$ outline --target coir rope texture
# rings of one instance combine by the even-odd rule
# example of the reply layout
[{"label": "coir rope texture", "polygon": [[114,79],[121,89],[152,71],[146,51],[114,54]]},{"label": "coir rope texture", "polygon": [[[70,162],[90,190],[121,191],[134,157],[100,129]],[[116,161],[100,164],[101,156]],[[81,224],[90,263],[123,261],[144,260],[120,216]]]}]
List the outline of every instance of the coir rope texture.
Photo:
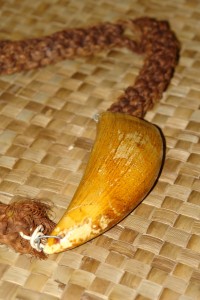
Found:
[{"label": "coir rope texture", "polygon": [[[145,54],[144,64],[137,77],[133,85],[126,88],[124,92],[108,110],[114,112],[120,112],[139,117],[144,117],[145,113],[161,98],[171,79],[178,60],[180,47],[179,43],[175,35],[172,31],[167,21],[159,21],[146,17],[137,19],[119,22],[115,24],[105,23],[87,28],[69,29],[64,30],[45,37],[18,41],[0,41],[0,74],[8,74],[45,66],[66,59],[72,58],[76,56],[88,56],[105,49],[116,47],[125,47],[139,54]],[[10,205],[0,204],[0,243],[6,244],[10,246],[20,253],[27,253],[40,258],[45,258],[44,252],[38,252],[31,247],[29,242],[23,239],[18,232],[22,231],[25,235],[30,235],[38,225],[42,224],[44,228],[44,234],[49,234],[55,225],[49,218],[49,214],[51,210],[48,205],[40,202],[27,200],[27,201],[12,203]],[[135,40],[130,39],[126,34],[127,29],[134,31]]]}]

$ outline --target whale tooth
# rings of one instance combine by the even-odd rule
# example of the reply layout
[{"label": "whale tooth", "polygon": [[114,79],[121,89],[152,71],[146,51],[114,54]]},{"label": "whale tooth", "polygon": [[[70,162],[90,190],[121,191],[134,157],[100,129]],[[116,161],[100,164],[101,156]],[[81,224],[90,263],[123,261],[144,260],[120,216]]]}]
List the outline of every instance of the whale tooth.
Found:
[{"label": "whale tooth", "polygon": [[161,168],[163,157],[163,139],[159,129],[152,124],[142,119],[119,113],[106,112],[99,115],[99,121],[97,125],[97,136],[85,172],[81,181],[69,206],[51,234],[60,238],[48,238],[46,245],[44,247],[44,252],[48,254],[57,253],[73,248],[86,242],[101,234],[115,225],[131,212],[144,198],[152,188],[159,174]]}]

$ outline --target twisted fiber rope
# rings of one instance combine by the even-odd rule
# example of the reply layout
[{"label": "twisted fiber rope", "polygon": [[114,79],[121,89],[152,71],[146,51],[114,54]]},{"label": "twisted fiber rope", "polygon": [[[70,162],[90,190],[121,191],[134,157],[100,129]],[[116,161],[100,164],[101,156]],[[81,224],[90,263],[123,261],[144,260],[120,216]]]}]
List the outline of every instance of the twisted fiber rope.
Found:
[{"label": "twisted fiber rope", "polygon": [[[175,35],[171,30],[167,21],[159,21],[149,18],[139,18],[139,19],[120,22],[115,24],[105,23],[87,28],[71,29],[64,30],[42,38],[30,39],[19,41],[0,41],[0,74],[9,74],[41,67],[55,63],[61,60],[78,56],[88,56],[105,49],[116,47],[125,47],[139,54],[145,54],[144,64],[137,77],[133,85],[126,88],[123,95],[118,98],[116,102],[112,104],[108,110],[114,112],[120,112],[140,117],[143,117],[148,110],[152,108],[153,104],[161,98],[171,79],[178,60],[180,45]],[[50,207],[46,204],[35,201],[26,200],[8,205],[4,204],[0,204],[0,243],[6,244],[10,246],[20,253],[27,253],[40,258],[45,258],[44,253],[38,252],[31,247],[28,241],[24,240],[19,234],[21,230],[25,235],[30,235],[40,223],[44,226],[44,234],[49,234],[55,225],[49,218]],[[137,39],[133,40],[126,36],[126,29],[130,29],[137,34]]]}]

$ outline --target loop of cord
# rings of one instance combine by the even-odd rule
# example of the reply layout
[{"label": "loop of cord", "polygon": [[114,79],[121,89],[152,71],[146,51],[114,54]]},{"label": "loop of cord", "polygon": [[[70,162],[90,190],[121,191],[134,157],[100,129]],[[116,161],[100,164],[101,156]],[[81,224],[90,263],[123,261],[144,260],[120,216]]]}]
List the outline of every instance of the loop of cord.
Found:
[{"label": "loop of cord", "polygon": [[[180,45],[175,35],[171,29],[167,21],[159,21],[152,18],[144,17],[133,20],[121,21],[114,23],[103,23],[86,28],[71,28],[60,31],[48,36],[17,41],[0,41],[0,74],[11,74],[13,73],[45,66],[66,59],[72,58],[76,56],[89,56],[106,49],[110,49],[116,47],[125,47],[134,52],[145,55],[145,59],[144,64],[133,84],[125,89],[124,93],[114,102],[108,110],[115,112],[120,112],[140,117],[144,117],[145,113],[153,107],[154,103],[160,100],[169,83],[178,60]],[[127,29],[131,31],[133,37],[129,37],[126,33]]]}]

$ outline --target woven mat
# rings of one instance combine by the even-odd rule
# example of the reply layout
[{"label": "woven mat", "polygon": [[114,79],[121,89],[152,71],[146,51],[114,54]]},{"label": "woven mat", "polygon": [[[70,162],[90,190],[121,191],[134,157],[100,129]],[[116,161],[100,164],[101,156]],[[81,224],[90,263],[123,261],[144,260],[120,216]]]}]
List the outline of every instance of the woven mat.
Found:
[{"label": "woven mat", "polygon": [[[67,27],[84,26],[104,21],[114,21],[119,19],[136,18],[144,15],[169,20],[182,45],[181,58],[173,79],[161,102],[146,114],[146,119],[160,126],[166,138],[167,147],[165,165],[158,184],[145,200],[125,220],[103,235],[84,245],[61,254],[49,256],[45,261],[36,260],[16,253],[4,246],[0,246],[0,300],[54,300],[58,299],[75,300],[194,300],[200,299],[200,147],[199,139],[200,129],[200,0],[194,0],[111,0],[107,1],[57,0],[20,0],[0,0],[1,14],[0,39],[16,39],[46,35]],[[96,125],[92,118],[95,113],[105,110],[128,84],[133,82],[143,62],[141,58],[125,49],[115,49],[100,53],[93,57],[69,60],[41,69],[8,76],[0,76],[0,201],[6,203],[26,197],[51,200],[54,204],[55,222],[61,217],[69,203],[78,185],[85,168],[95,136]]]}]

